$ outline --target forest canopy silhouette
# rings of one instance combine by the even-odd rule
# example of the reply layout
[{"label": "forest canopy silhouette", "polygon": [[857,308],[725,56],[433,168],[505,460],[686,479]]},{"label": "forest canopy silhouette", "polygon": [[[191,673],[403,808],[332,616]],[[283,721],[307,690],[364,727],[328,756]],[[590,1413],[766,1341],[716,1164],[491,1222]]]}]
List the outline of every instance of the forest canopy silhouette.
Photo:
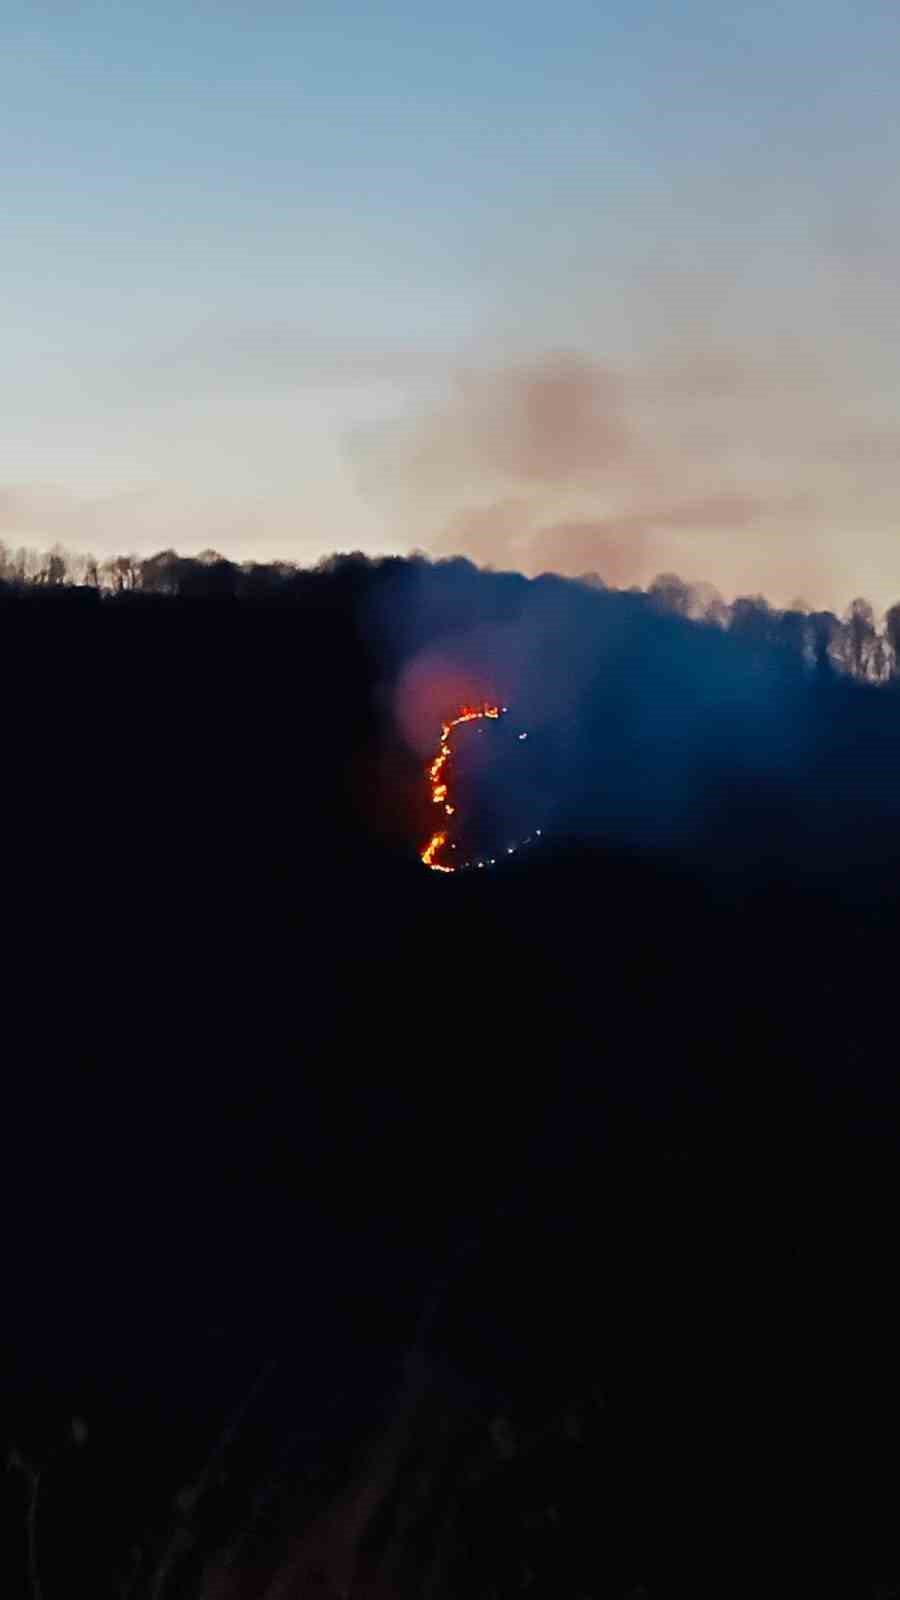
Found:
[{"label": "forest canopy silhouette", "polygon": [[[308,570],[281,563],[233,563],[212,551],[191,559],[171,552],[98,561],[56,548],[45,555],[0,547],[0,599],[7,672],[17,686],[6,729],[44,762],[34,822],[51,814],[85,837],[102,822],[110,853],[119,828],[141,838],[141,854],[166,849],[246,854],[254,827],[284,836],[287,853],[416,851],[423,828],[421,765],[443,721],[471,694],[500,693],[538,743],[521,806],[555,838],[700,854],[842,874],[879,868],[897,818],[897,691],[900,680],[900,602],[877,624],[872,606],[857,598],[842,616],[801,607],[778,611],[757,595],[726,604],[713,590],[663,574],[646,590],[609,588],[593,575],[578,581],[480,570],[467,561],[335,556]],[[74,787],[61,782],[67,747],[81,774]]]}]

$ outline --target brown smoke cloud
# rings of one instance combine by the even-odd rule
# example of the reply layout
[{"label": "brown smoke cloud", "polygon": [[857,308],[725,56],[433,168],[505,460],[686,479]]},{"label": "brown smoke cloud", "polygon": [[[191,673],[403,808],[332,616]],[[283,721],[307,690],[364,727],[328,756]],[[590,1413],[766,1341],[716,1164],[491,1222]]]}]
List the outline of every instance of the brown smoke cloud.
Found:
[{"label": "brown smoke cloud", "polygon": [[733,345],[698,338],[695,329],[640,359],[607,363],[578,350],[517,357],[449,373],[443,396],[352,439],[350,456],[359,488],[412,543],[438,554],[464,554],[482,564],[576,576],[591,572],[616,585],[645,583],[661,570],[675,570],[691,581],[709,580],[728,594],[763,591],[782,605],[801,595],[814,603],[844,604],[873,574],[876,605],[894,598],[884,579],[888,498],[900,495],[900,434],[868,407],[867,376],[842,352],[786,336]]},{"label": "brown smoke cloud", "polygon": [[0,497],[0,540],[48,547],[55,542],[105,555],[175,546],[189,553],[212,546],[235,559],[314,559],[333,548],[464,554],[483,565],[576,576],[591,573],[614,585],[647,584],[660,572],[677,572],[691,584],[710,582],[726,596],[758,592],[785,606],[797,598],[842,609],[855,594],[867,594],[879,610],[900,596],[894,529],[900,493],[900,431],[888,329],[892,303],[873,271],[839,263],[831,278],[810,279],[811,313],[804,319],[796,294],[730,305],[725,272],[681,276],[664,266],[621,293],[616,318],[592,319],[592,290],[573,300],[583,342],[550,344],[559,292],[543,318],[516,311],[514,331],[489,335],[490,316],[463,353],[388,339],[336,338],[285,327],[205,330],[120,374],[120,389],[110,389],[103,439],[124,490],[102,493],[104,454],[97,451],[99,493],[76,493],[47,484],[12,483]]}]

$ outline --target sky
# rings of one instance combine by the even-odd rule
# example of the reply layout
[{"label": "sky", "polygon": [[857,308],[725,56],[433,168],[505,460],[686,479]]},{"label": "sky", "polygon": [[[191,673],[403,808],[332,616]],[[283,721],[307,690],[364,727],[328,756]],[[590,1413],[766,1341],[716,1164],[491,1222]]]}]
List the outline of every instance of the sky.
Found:
[{"label": "sky", "polygon": [[56,543],[101,554],[215,548],[235,559],[312,561],[331,550],[460,552],[487,564],[644,583],[663,570],[739,592],[841,607],[861,592],[881,608],[900,598],[900,318],[896,290],[900,245],[900,9],[888,1],[608,0],[459,0],[451,9],[389,0],[105,0],[0,0],[0,137],[2,148],[0,539],[12,548]]}]

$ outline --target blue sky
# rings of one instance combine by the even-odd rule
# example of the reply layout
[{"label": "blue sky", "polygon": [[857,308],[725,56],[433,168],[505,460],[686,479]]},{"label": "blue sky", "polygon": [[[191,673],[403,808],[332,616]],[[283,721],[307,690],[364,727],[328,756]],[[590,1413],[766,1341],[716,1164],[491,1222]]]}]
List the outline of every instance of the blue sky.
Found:
[{"label": "blue sky", "polygon": [[[313,558],[331,546],[443,548],[478,519],[480,556],[583,569],[595,525],[598,559],[643,580],[659,562],[717,582],[846,598],[861,587],[887,602],[900,592],[892,529],[900,472],[893,281],[898,247],[900,11],[880,2],[717,5],[706,0],[432,6],[216,0],[0,3],[0,137],[3,151],[1,540],[101,548],[217,547],[237,556]],[[480,432],[508,438],[546,361],[562,350],[588,374],[618,373],[633,447],[608,477],[567,464],[536,482],[527,462],[458,442],[471,432],[471,381],[479,383]],[[686,530],[687,507],[725,504],[730,493],[758,507],[739,525]],[[732,371],[724,403],[696,383],[697,360]],[[608,402],[586,383],[577,391],[593,414]],[[520,535],[509,542],[510,505],[520,507]]]}]

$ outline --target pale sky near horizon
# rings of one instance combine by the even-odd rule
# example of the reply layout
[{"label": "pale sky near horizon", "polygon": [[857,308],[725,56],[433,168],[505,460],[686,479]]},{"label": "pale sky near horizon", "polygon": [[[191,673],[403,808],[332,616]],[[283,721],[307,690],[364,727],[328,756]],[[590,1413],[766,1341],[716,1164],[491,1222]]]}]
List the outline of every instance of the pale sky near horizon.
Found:
[{"label": "pale sky near horizon", "polygon": [[859,592],[883,606],[900,597],[900,315],[896,307],[900,240],[900,7],[878,0],[686,1],[460,0],[451,8],[393,0],[0,1],[0,124],[3,158],[0,541],[111,552],[214,547],[235,558],[313,560],[330,549],[461,551],[485,562],[643,582],[665,569],[735,590],[842,605]]}]

